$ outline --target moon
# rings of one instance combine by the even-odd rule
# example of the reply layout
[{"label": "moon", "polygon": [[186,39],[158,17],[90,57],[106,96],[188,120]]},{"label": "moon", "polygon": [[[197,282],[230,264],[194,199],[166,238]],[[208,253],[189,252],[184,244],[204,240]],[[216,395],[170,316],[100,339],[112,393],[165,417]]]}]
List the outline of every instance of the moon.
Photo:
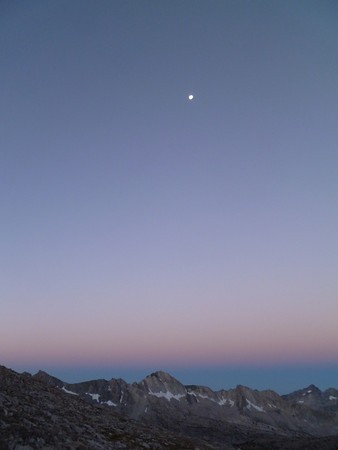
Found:
[{"label": "moon", "polygon": [[195,95],[190,94],[188,97],[188,98],[190,101],[193,100],[194,96]]}]

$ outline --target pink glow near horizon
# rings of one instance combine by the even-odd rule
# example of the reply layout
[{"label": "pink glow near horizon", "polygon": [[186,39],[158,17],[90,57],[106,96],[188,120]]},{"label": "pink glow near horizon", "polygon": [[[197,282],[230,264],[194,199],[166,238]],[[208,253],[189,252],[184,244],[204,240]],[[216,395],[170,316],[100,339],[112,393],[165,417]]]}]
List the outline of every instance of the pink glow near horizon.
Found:
[{"label": "pink glow near horizon", "polygon": [[41,364],[107,364],[112,363],[138,366],[147,363],[162,365],[173,364],[214,364],[304,362],[335,360],[338,353],[336,322],[334,317],[327,319],[325,333],[314,324],[318,317],[306,317],[283,320],[279,317],[265,315],[260,319],[250,310],[239,317],[235,314],[229,315],[225,309],[217,314],[205,311],[203,321],[200,315],[176,317],[174,311],[168,311],[162,319],[152,317],[137,321],[135,316],[126,321],[111,320],[109,316],[95,317],[77,317],[75,323],[73,315],[66,318],[61,314],[54,317],[54,321],[36,322],[33,328],[26,323],[27,317],[17,321],[11,334],[7,331],[7,339],[0,342],[2,358],[6,361],[35,361]]}]

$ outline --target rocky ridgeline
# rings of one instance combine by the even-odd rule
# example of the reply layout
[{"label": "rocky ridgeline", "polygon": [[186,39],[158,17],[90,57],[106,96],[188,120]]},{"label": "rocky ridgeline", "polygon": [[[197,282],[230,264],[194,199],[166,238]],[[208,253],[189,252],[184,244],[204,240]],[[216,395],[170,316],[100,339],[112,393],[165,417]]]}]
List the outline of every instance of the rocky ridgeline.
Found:
[{"label": "rocky ridgeline", "polygon": [[0,448],[27,450],[39,448],[86,449],[134,448],[221,449],[309,449],[338,449],[338,391],[332,388],[322,393],[315,385],[282,397],[272,391],[258,391],[242,386],[227,391],[223,390],[215,392],[207,387],[189,385],[185,386],[165,372],[154,372],[139,383],[128,384],[123,379],[97,380],[72,384],[66,383],[41,371],[33,376],[26,374],[21,375],[1,367],[0,377]]},{"label": "rocky ridgeline", "polygon": [[27,374],[19,374],[0,365],[0,450],[34,450],[38,449],[51,450],[80,450],[95,449],[99,450],[120,449],[194,449],[198,447],[198,443],[142,424],[117,414],[110,408],[103,405],[92,405],[78,395],[69,395],[61,389],[62,383],[51,377],[45,381]]},{"label": "rocky ridgeline", "polygon": [[201,386],[185,386],[167,373],[159,371],[148,376],[139,383],[128,384],[121,379],[103,380],[97,380],[73,384],[68,384],[54,378],[43,372],[39,372],[34,377],[57,387],[70,395],[76,395],[93,404],[107,405],[114,411],[145,423],[164,425],[177,431],[177,427],[184,428],[192,421],[203,418],[246,427],[265,432],[271,432],[283,435],[294,436],[308,434],[315,436],[338,435],[338,390],[332,389],[322,392],[314,386],[284,396],[280,396],[272,390],[258,391],[242,386],[238,386],[234,389],[214,392],[210,388]]}]

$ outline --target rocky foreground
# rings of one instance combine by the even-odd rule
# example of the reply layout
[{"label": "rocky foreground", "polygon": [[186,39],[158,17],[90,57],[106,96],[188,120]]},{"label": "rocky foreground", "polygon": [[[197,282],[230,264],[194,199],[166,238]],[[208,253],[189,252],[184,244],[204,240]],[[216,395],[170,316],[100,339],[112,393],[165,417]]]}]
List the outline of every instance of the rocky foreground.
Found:
[{"label": "rocky foreground", "polygon": [[61,390],[27,374],[20,374],[0,366],[0,449],[19,450],[51,449],[70,450],[103,449],[195,449],[198,444],[184,438],[169,433],[164,430],[158,430],[117,414],[107,406],[90,404],[78,396],[70,395]]},{"label": "rocky foreground", "polygon": [[229,391],[213,391],[207,387],[182,385],[178,380],[163,372],[151,374],[139,383],[128,384],[122,380],[95,380],[83,383],[69,384],[41,372],[33,376],[27,373],[21,374],[0,366],[0,449],[21,450],[50,449],[79,449],[222,449],[226,450],[315,449],[321,450],[338,449],[338,391],[333,388],[322,393],[315,385],[282,397],[272,391],[257,391],[241,386]]}]

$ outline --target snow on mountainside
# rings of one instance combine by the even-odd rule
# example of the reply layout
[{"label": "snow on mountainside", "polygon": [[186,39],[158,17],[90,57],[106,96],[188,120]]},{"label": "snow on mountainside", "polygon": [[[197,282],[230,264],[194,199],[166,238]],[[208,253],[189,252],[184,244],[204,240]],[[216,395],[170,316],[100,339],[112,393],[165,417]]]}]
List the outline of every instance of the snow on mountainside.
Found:
[{"label": "snow on mountainside", "polygon": [[272,391],[258,391],[239,385],[235,389],[214,391],[204,386],[184,385],[166,372],[154,372],[140,382],[129,384],[121,379],[95,380],[72,384],[66,383],[41,371],[35,375],[19,374],[0,366],[0,448],[33,450],[38,449],[116,449],[120,448],[183,449],[263,450],[282,449],[304,449],[329,450],[338,448],[338,391],[332,388],[322,393],[315,385],[282,397]]},{"label": "snow on mountainside", "polygon": [[155,424],[159,426],[164,426],[166,421],[171,423],[171,429],[175,432],[180,421],[180,429],[184,428],[197,421],[201,423],[206,422],[209,426],[211,421],[248,427],[259,431],[294,436],[301,434],[310,434],[316,436],[333,435],[338,434],[338,412],[337,391],[333,388],[324,392],[312,385],[303,390],[282,396],[270,390],[264,391],[257,391],[244,386],[238,386],[234,389],[214,391],[207,387],[191,385],[185,386],[169,374],[161,371],[151,374],[139,383],[128,384],[121,379],[101,380],[95,380],[82,383],[70,384],[64,383],[40,371],[35,377],[40,378],[45,378],[47,382],[73,394],[79,395],[88,402],[111,406],[116,412],[124,414],[148,424]]},{"label": "snow on mountainside", "polygon": [[313,409],[336,413],[337,413],[338,409],[338,389],[330,388],[324,391],[323,392],[314,385],[307,386],[309,387],[294,392],[283,396],[287,401],[307,406]]},{"label": "snow on mountainside", "polygon": [[[42,372],[33,377],[29,373],[19,374],[0,365],[0,449],[7,450],[103,450],[126,449],[196,449],[196,447],[206,448],[197,441],[193,441],[183,436],[177,436],[165,430],[159,430],[121,416],[115,413],[112,407],[98,405],[96,400],[100,398],[95,394],[87,397],[96,403],[92,405],[83,399],[81,394],[74,395],[74,391],[66,388],[61,381]],[[102,382],[93,382],[93,386],[99,387]],[[79,392],[83,386],[78,386]]]}]

